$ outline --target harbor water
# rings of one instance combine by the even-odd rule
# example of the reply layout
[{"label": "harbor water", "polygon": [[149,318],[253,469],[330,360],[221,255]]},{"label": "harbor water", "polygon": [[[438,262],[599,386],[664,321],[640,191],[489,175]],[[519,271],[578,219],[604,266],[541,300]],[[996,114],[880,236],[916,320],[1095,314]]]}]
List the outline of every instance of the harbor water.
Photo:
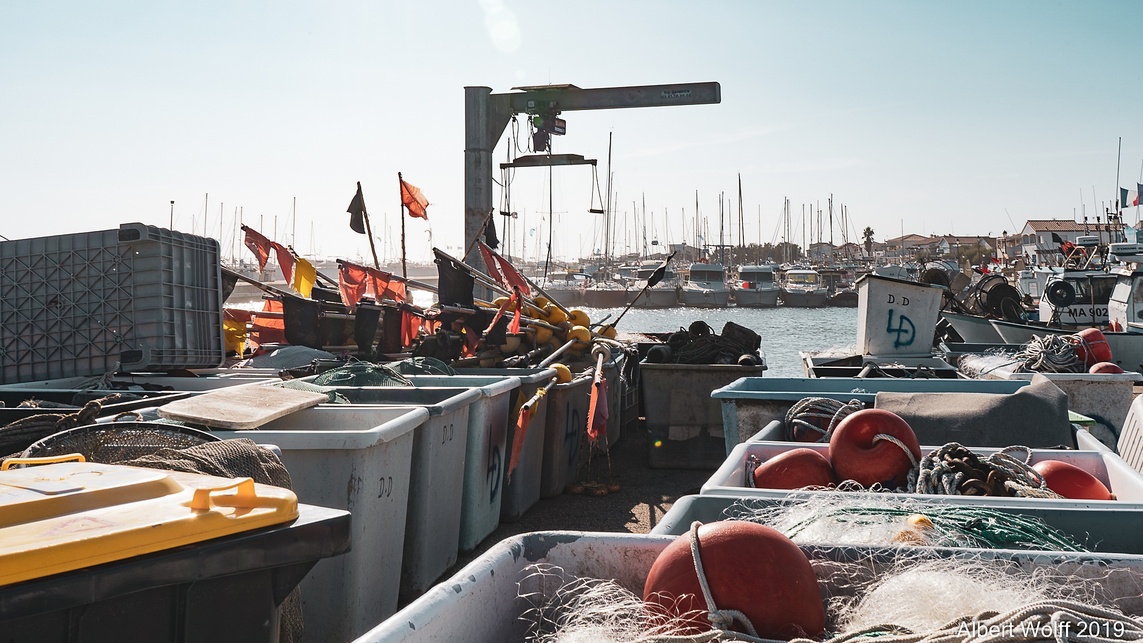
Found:
[{"label": "harbor water", "polygon": [[[761,348],[767,363],[766,377],[800,377],[804,375],[799,356],[799,352],[835,352],[841,355],[853,355],[856,341],[857,309],[840,307],[808,308],[783,307],[769,308],[694,308],[678,307],[666,309],[649,309],[631,308],[622,318],[617,327],[620,333],[659,333],[676,331],[698,321],[705,321],[715,333],[721,334],[724,324],[729,321],[750,329],[759,334],[761,341]],[[620,308],[612,309],[584,308],[593,322],[612,321],[624,311]]]}]

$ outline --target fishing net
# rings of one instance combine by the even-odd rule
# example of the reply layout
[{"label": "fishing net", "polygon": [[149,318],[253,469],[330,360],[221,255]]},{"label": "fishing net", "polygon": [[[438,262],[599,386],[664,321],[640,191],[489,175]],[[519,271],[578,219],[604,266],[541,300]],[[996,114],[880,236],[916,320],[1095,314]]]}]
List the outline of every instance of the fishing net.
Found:
[{"label": "fishing net", "polygon": [[873,546],[907,545],[988,549],[1013,549],[1082,552],[1088,550],[1067,534],[1049,525],[1042,519],[1002,509],[980,506],[940,504],[890,494],[828,494],[822,493],[798,502],[774,502],[746,499],[737,500],[723,511],[726,518],[756,522],[775,528],[799,544],[835,544]]},{"label": "fishing net", "polygon": [[458,375],[457,371],[442,360],[432,357],[425,356],[421,357],[411,357],[388,365],[402,375]]},{"label": "fishing net", "polygon": [[0,427],[0,454],[17,454],[39,440],[61,431],[94,422],[101,415],[104,404],[111,404],[121,400],[120,394],[113,394],[105,397],[87,402],[80,410],[69,413],[41,413],[29,416]]},{"label": "fishing net", "polygon": [[352,387],[373,386],[410,386],[414,384],[394,367],[386,364],[379,364],[367,362],[355,362],[329,370],[317,375],[311,380],[312,384],[320,386],[348,386]]},{"label": "fishing net", "polygon": [[[975,550],[954,551],[917,548],[866,548],[802,546],[816,575],[826,618],[825,643],[865,640],[881,643],[969,643],[991,643],[1045,641],[1085,643],[1143,640],[1140,592],[1143,587],[1143,576],[1137,567],[1070,557],[1064,553],[1018,557],[995,556]],[[652,618],[641,597],[643,588],[625,586],[614,580],[571,577],[558,567],[539,563],[524,570],[517,593],[527,606],[520,617],[527,626],[527,641],[539,643],[608,643],[766,640],[737,631],[710,630],[690,635],[676,634],[675,621]],[[741,578],[743,592],[753,583],[773,582],[769,579]],[[707,606],[716,613],[723,609],[717,604]],[[704,569],[704,574],[723,573],[719,570]],[[734,630],[747,629],[737,622]]]},{"label": "fishing net", "polygon": [[115,463],[150,454],[161,448],[180,449],[218,441],[218,437],[208,432],[172,423],[156,422],[113,422],[100,424],[91,424],[62,431],[38,440],[23,451],[21,457],[48,457],[81,452],[89,462]]}]

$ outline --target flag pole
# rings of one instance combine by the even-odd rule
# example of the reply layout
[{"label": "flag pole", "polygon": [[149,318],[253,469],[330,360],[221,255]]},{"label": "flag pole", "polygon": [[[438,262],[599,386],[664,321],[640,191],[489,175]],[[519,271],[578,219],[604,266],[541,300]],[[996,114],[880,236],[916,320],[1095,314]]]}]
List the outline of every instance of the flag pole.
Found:
[{"label": "flag pole", "polygon": [[[370,225],[369,217],[367,211],[363,197],[361,203],[362,213],[367,235],[375,265],[379,271],[380,269]],[[362,194],[361,183],[357,181],[358,194]]]},{"label": "flag pole", "polygon": [[406,254],[405,216],[405,208],[403,194],[404,186],[401,172],[398,172],[399,184],[399,195],[401,195],[400,217],[401,221],[401,244],[402,266],[402,277],[407,279]]}]

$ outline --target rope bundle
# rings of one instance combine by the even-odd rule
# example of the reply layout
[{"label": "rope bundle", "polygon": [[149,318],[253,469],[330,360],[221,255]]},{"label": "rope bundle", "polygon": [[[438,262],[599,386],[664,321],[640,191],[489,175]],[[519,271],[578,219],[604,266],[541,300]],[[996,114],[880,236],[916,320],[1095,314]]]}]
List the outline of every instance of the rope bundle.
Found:
[{"label": "rope bundle", "polygon": [[1010,447],[982,458],[956,442],[946,444],[923,457],[918,467],[909,476],[908,487],[918,494],[1053,498],[1061,498],[1048,488],[1042,476],[1026,462],[1012,457],[1008,452],[1022,450],[1031,455],[1026,447]]},{"label": "rope bundle", "polygon": [[1066,336],[1048,334],[1043,336],[1035,336],[1016,353],[1015,358],[1025,369],[1037,372],[1054,372],[1058,373],[1081,372],[1083,364],[1077,357],[1074,342]]}]

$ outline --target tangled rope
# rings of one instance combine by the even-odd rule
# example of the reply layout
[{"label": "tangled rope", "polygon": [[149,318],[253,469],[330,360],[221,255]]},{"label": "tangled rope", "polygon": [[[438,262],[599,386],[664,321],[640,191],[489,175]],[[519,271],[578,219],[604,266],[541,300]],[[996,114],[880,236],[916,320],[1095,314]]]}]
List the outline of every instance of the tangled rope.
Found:
[{"label": "tangled rope", "polygon": [[[788,410],[784,420],[786,440],[805,442],[827,442],[838,423],[853,412],[864,408],[864,404],[855,398],[847,403],[830,398],[816,397],[807,397],[798,401]],[[812,440],[806,438],[816,435],[816,439]]]},{"label": "tangled rope", "polygon": [[1016,353],[1015,358],[1018,364],[1028,371],[1065,373],[1076,372],[1081,372],[1083,364],[1077,357],[1073,341],[1066,336],[1048,334],[1043,336],[1035,336]]},{"label": "tangled rope", "polygon": [[[1030,451],[1024,446],[1009,447],[983,458],[958,443],[947,443],[923,457],[918,467],[910,473],[907,485],[914,493],[923,494],[1049,498],[1062,498],[1048,488],[1042,476],[1029,465]],[[1027,454],[1023,461],[1013,457],[1008,453],[1022,450]]]}]

